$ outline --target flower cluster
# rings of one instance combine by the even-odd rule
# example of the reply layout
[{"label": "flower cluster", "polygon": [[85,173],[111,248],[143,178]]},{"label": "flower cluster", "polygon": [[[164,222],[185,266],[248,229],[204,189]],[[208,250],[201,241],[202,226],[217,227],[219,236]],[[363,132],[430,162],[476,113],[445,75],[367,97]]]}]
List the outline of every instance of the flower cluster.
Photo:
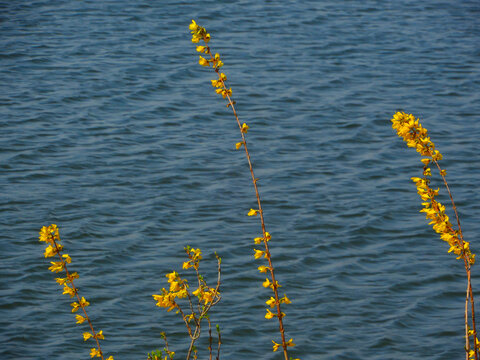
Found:
[{"label": "flower cluster", "polygon": [[427,219],[431,220],[429,224],[440,235],[441,239],[447,242],[450,247],[448,251],[456,254],[458,259],[465,258],[470,265],[474,264],[476,255],[472,253],[468,242],[464,242],[459,231],[454,229],[448,217],[445,213],[445,206],[435,199],[439,192],[439,188],[435,190],[430,187],[431,168],[429,166],[432,162],[437,165],[443,178],[445,177],[446,171],[440,168],[437,162],[443,158],[441,153],[435,149],[435,145],[428,136],[428,132],[412,114],[407,114],[403,112],[396,112],[392,119],[392,127],[396,130],[399,137],[402,137],[409,147],[415,148],[418,153],[425,157],[421,160],[424,166],[423,171],[423,178],[417,177],[411,177],[412,181],[416,184],[417,191],[422,200],[423,209],[419,211],[425,213]]},{"label": "flower cluster", "polygon": [[[79,278],[78,273],[69,271],[67,265],[71,263],[72,259],[68,254],[61,254],[64,248],[61,241],[57,225],[53,224],[48,227],[44,226],[40,229],[39,240],[48,244],[44,253],[45,258],[49,258],[58,256],[59,261],[52,261],[49,270],[55,273],[59,273],[65,270],[65,277],[60,277],[55,279],[58,284],[63,287],[63,294],[69,295],[71,299],[76,296],[77,300],[71,304],[73,314],[82,308],[83,315],[76,314],[77,324],[81,324],[87,321],[90,326],[91,332],[83,332],[84,341],[90,339],[94,339],[97,344],[97,348],[91,348],[90,354],[91,358],[96,357],[104,358],[99,341],[104,339],[103,330],[96,332],[95,331],[85,309],[91,304],[83,297],[80,298],[78,288],[74,285],[74,280]],[[113,360],[113,356],[109,356],[106,360]]]},{"label": "flower cluster", "polygon": [[226,87],[227,76],[219,70],[223,65],[220,54],[218,53],[213,54],[208,45],[211,38],[210,34],[206,30],[205,28],[198,26],[193,19],[192,22],[189,26],[192,36],[192,43],[199,43],[202,39],[206,45],[198,45],[196,48],[197,52],[207,55],[207,58],[200,55],[199,58],[199,64],[206,67],[213,67],[219,78],[210,81],[212,85],[215,89],[215,93],[222,95],[224,99],[228,97],[229,99],[232,94],[232,89]]},{"label": "flower cluster", "polygon": [[[411,177],[412,181],[416,184],[417,191],[422,201],[423,208],[419,211],[424,213],[434,231],[440,234],[441,239],[448,243],[449,247],[448,253],[452,252],[457,255],[457,259],[463,259],[465,268],[467,275],[467,290],[466,301],[470,303],[471,313],[471,322],[473,329],[470,329],[468,321],[468,307],[465,305],[465,349],[469,359],[478,359],[478,350],[480,343],[478,340],[476,331],[473,292],[471,282],[471,267],[475,262],[475,255],[471,252],[469,242],[464,241],[461,229],[460,222],[454,201],[446,179],[446,170],[440,168],[439,162],[443,157],[441,153],[435,149],[435,145],[428,136],[428,132],[412,114],[407,114],[403,112],[398,112],[393,115],[392,122],[392,126],[397,132],[398,136],[404,140],[409,147],[415,148],[420,155],[425,156],[421,160],[423,164],[423,177]],[[430,188],[430,178],[432,175],[431,164],[434,164],[438,170],[443,180],[446,189],[450,197],[457,222],[458,230],[454,229],[448,217],[445,212],[445,206],[436,200],[439,190]],[[473,337],[473,350],[470,346],[470,337]]]},{"label": "flower cluster", "polygon": [[[190,291],[190,287],[187,279],[182,278],[176,271],[166,274],[166,277],[169,284],[169,289],[162,288],[161,293],[152,295],[155,301],[157,306],[165,308],[169,311],[176,309],[176,312],[181,314],[183,320],[186,326],[191,340],[191,344],[189,352],[193,351],[195,359],[197,350],[193,344],[199,338],[202,320],[206,319],[210,331],[211,324],[208,315],[209,309],[220,301],[220,294],[219,290],[220,284],[220,267],[221,259],[217,255],[218,269],[218,277],[216,287],[209,287],[203,277],[199,272],[200,262],[203,259],[201,250],[188,246],[184,248],[189,261],[184,261],[182,266],[184,270],[194,269],[198,286],[194,291]],[[189,309],[189,312],[185,312],[178,300],[185,299],[188,305],[185,308]],[[171,359],[174,353],[165,348],[167,354]],[[193,299],[197,299],[195,304]],[[209,351],[213,351],[210,346]],[[156,359],[153,355],[151,359]],[[167,359],[166,355],[163,360]],[[221,342],[219,341],[219,347]]]},{"label": "flower cluster", "polygon": [[399,137],[401,137],[406,142],[408,147],[415,148],[418,153],[423,156],[427,156],[437,161],[442,159],[442,154],[437,150],[435,150],[435,146],[428,136],[428,132],[427,131],[412,114],[407,114],[403,112],[398,112],[393,115],[392,122],[392,128],[396,130]]}]

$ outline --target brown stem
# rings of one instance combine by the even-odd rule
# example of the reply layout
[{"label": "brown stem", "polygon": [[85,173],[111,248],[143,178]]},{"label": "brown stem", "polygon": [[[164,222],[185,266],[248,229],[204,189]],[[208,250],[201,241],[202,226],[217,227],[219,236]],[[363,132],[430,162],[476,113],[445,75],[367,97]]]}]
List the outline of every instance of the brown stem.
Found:
[{"label": "brown stem", "polygon": [[[285,360],[288,360],[287,344],[285,338],[282,313],[278,293],[277,284],[275,278],[274,269],[267,241],[266,230],[260,196],[257,184],[257,179],[255,177],[251,160],[246,141],[245,134],[242,130],[242,127],[233,102],[228,93],[225,95],[232,110],[240,130],[241,135],[245,152],[249,167],[256,196],[260,217],[266,256],[269,264],[270,273],[272,280],[272,286],[275,298],[277,312],[277,316],[279,323],[279,331],[281,335],[283,352],[284,354]],[[227,90],[224,80],[220,77],[220,72],[218,68],[214,68],[214,70],[218,75],[224,90]],[[210,55],[212,61],[214,58],[208,45],[205,52]]]},{"label": "brown stem", "polygon": [[[457,222],[458,228],[458,232],[460,243],[461,248],[463,253],[464,264],[467,276],[467,291],[470,295],[471,314],[473,334],[473,345],[475,357],[475,360],[478,360],[477,341],[476,343],[477,335],[475,317],[473,291],[471,283],[471,260],[468,254],[464,250],[464,240],[459,217],[457,209],[451,192],[444,174],[443,175],[442,170],[439,165],[437,160],[433,159],[432,153],[429,154],[432,158],[439,171],[450,198]],[[468,333],[467,336],[468,339]]]},{"label": "brown stem", "polygon": [[[98,350],[99,350],[102,360],[104,360],[104,358],[99,341],[97,338],[96,333],[93,327],[93,325],[90,319],[87,314],[85,307],[82,303],[79,295],[77,287],[75,287],[73,280],[72,278],[71,280],[69,280],[71,285],[75,292],[78,302],[84,313],[86,320],[87,320],[92,332],[93,336],[93,337],[96,341]],[[70,274],[68,270],[67,265],[60,253],[61,251],[56,242],[53,238],[53,242],[55,246],[57,254],[59,257],[65,270],[67,277],[67,279],[70,279]]]}]

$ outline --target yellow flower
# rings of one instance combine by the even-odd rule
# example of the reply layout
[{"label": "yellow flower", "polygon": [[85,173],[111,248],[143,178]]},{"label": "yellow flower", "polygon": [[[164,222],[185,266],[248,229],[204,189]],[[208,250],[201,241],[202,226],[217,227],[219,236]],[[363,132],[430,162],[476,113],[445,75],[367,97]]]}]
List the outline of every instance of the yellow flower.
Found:
[{"label": "yellow flower", "polygon": [[271,239],[271,236],[269,232],[265,232],[265,238],[267,242]]},{"label": "yellow flower", "polygon": [[114,360],[113,356],[109,356],[106,360]]},{"label": "yellow flower", "polygon": [[274,344],[273,347],[273,352],[276,352],[281,345],[282,344],[279,344],[272,340],[273,344]]},{"label": "yellow flower", "polygon": [[100,330],[96,335],[95,337],[98,339],[104,340],[102,339],[104,339],[103,330]]},{"label": "yellow flower", "polygon": [[250,210],[247,215],[250,216],[256,216],[258,214],[259,210],[251,209]]},{"label": "yellow flower", "polygon": [[69,264],[71,263],[71,259],[69,255],[68,254],[65,254],[61,256],[63,257],[65,262]]},{"label": "yellow flower", "polygon": [[271,287],[272,285],[272,284],[268,278],[266,278],[266,280],[262,283],[263,287],[268,288],[266,287]]},{"label": "yellow flower", "polygon": [[197,46],[196,49],[197,53],[198,52],[204,53],[206,49],[206,47],[204,46]]},{"label": "yellow flower", "polygon": [[247,133],[249,128],[249,126],[245,123],[244,122],[241,128],[241,130],[243,133]]},{"label": "yellow flower", "polygon": [[194,20],[192,18],[192,22],[189,26],[189,29],[193,31],[196,31],[198,28],[198,26]]},{"label": "yellow flower", "polygon": [[239,142],[238,143],[237,142],[235,146],[237,150],[244,144],[243,142]]},{"label": "yellow flower", "polygon": [[101,352],[95,348],[92,348],[90,354],[91,358],[96,357],[101,357]]},{"label": "yellow flower", "polygon": [[48,268],[50,271],[58,273],[64,269],[64,266],[62,262],[51,262],[52,266],[51,266]]},{"label": "yellow flower", "polygon": [[203,66],[208,66],[210,65],[208,60],[204,58],[201,56],[199,56],[199,64]]},{"label": "yellow flower", "polygon": [[268,305],[272,308],[276,305],[276,301],[275,298],[271,297],[270,298],[270,299],[266,301],[267,306]]},{"label": "yellow flower", "polygon": [[76,323],[78,324],[82,324],[86,319],[86,318],[80,315],[76,315],[75,317],[77,321]]},{"label": "yellow flower", "polygon": [[258,269],[261,273],[266,273],[270,268],[266,266],[259,266]]},{"label": "yellow flower", "polygon": [[227,78],[225,74],[224,73],[220,73],[220,76],[219,76],[221,80],[226,81],[227,81]]},{"label": "yellow flower", "polygon": [[192,267],[193,266],[191,262],[192,261],[187,261],[189,262],[183,262],[183,264],[182,268],[184,269],[188,269]]},{"label": "yellow flower", "polygon": [[91,304],[87,301],[86,300],[83,296],[80,301],[80,305],[83,307],[86,307],[90,305]]},{"label": "yellow flower", "polygon": [[67,294],[71,297],[75,296],[76,292],[76,289],[74,288],[69,287],[67,284],[64,284],[63,294]]},{"label": "yellow flower", "polygon": [[85,332],[83,333],[84,341],[86,341],[91,338],[93,338],[93,335],[89,332]]},{"label": "yellow flower", "polygon": [[261,250],[254,249],[255,252],[254,257],[256,259],[258,259],[262,257],[263,255],[264,257],[265,252]]},{"label": "yellow flower", "polygon": [[44,256],[45,258],[50,257],[56,256],[57,252],[56,248],[51,245],[49,245],[45,250]]},{"label": "yellow flower", "polygon": [[447,173],[446,170],[445,171],[444,169],[440,171],[440,173],[442,176],[446,176]]},{"label": "yellow flower", "polygon": [[260,244],[262,242],[263,238],[264,237],[258,237],[254,238],[254,243],[256,244]]},{"label": "yellow flower", "polygon": [[67,278],[57,278],[55,279],[56,281],[59,285],[63,285],[66,284],[67,280]]},{"label": "yellow flower", "polygon": [[274,313],[272,313],[269,309],[265,309],[267,310],[267,312],[265,316],[266,319],[271,319],[276,316]]},{"label": "yellow flower", "polygon": [[297,346],[295,345],[297,344],[293,343],[293,339],[292,338],[285,344],[289,347],[290,347]]},{"label": "yellow flower", "polygon": [[281,299],[280,300],[282,303],[289,304],[292,302],[290,300],[285,294],[284,297]]}]

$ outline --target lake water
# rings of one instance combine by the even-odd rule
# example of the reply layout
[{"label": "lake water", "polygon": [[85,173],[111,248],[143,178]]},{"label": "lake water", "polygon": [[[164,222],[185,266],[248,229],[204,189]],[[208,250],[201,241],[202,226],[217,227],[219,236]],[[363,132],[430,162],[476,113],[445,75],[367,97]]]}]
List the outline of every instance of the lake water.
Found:
[{"label": "lake water", "polygon": [[[200,247],[205,253],[204,271],[207,278],[215,277],[214,250],[223,257],[223,299],[210,316],[223,330],[222,359],[282,359],[281,353],[273,353],[271,340],[279,341],[276,321],[263,319],[269,292],[260,285],[265,278],[255,268],[262,263],[253,258],[253,238],[260,235],[259,221],[245,215],[256,203],[244,154],[233,147],[240,137],[234,118],[209,83],[214,73],[201,67],[187,27],[193,18],[212,34],[211,48],[221,54],[241,119],[250,125],[248,140],[260,189],[277,277],[293,304],[286,306],[285,333],[297,344],[291,354],[302,359],[464,359],[463,312],[466,280],[462,263],[456,260],[419,212],[421,204],[410,177],[422,174],[419,157],[396,137],[389,120],[398,109],[420,116],[440,152],[460,212],[464,234],[474,252],[480,252],[480,160],[480,5],[478,1],[211,1],[38,1],[0,1],[0,210],[3,233],[0,245],[0,359],[88,359],[90,346],[81,336],[88,327],[76,324],[69,303],[48,268],[37,234],[41,226],[57,223],[66,249],[73,259],[71,269],[80,273],[79,290],[91,303],[90,312],[94,325],[105,333],[104,351],[117,359],[145,359],[148,351],[164,347],[158,333],[166,331],[179,360],[185,357],[185,329],[176,315],[156,307],[151,295],[166,285],[165,273],[181,269],[184,245]],[[480,279],[474,267],[474,289],[480,289]]]}]

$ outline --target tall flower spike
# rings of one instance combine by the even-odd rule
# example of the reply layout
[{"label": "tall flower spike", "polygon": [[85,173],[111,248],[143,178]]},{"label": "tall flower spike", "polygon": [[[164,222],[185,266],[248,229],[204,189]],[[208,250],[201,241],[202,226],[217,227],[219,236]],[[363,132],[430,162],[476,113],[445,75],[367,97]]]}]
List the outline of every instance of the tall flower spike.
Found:
[{"label": "tall flower spike", "polygon": [[[449,247],[448,253],[452,252],[457,255],[457,259],[463,260],[467,278],[467,290],[465,310],[465,349],[468,357],[478,360],[479,356],[478,351],[479,347],[476,341],[476,330],[474,306],[474,297],[471,282],[471,267],[475,262],[475,255],[471,252],[469,242],[464,241],[458,214],[454,200],[445,177],[446,171],[440,167],[438,162],[443,158],[442,154],[438,151],[428,135],[428,131],[422,125],[412,114],[407,114],[403,112],[396,112],[391,120],[393,129],[397,130],[397,135],[406,142],[408,147],[415,148],[418,153],[424,157],[421,161],[423,164],[423,178],[416,177],[412,177],[412,181],[416,184],[418,194],[422,200],[423,208],[419,211],[424,213],[434,231],[440,234],[440,238],[448,243]],[[436,200],[439,190],[435,190],[430,187],[430,178],[432,175],[431,167],[427,167],[432,163],[436,166],[443,181],[446,189],[449,195],[456,219],[458,230],[455,230],[449,220],[449,218],[445,213],[445,206]],[[470,325],[468,319],[468,303],[470,304],[471,314],[471,326],[473,330],[472,335],[469,334]],[[470,344],[470,335],[475,339],[472,350]]]},{"label": "tall flower spike", "polygon": [[275,279],[275,274],[269,249],[268,241],[270,240],[270,236],[266,230],[258,187],[257,186],[257,180],[254,174],[253,168],[246,140],[246,135],[250,127],[245,123],[241,123],[235,108],[235,102],[231,97],[232,93],[232,89],[227,87],[226,82],[227,76],[218,69],[223,65],[220,54],[212,52],[210,48],[207,44],[210,40],[210,36],[204,28],[197,25],[193,19],[190,28],[193,42],[198,44],[202,39],[205,43],[204,55],[206,54],[211,58],[207,60],[213,64],[213,69],[218,76],[218,80],[212,80],[212,84],[217,94],[221,94],[223,98],[227,100],[227,107],[231,108],[240,131],[241,141],[236,144],[237,151],[242,145],[244,149],[251,174],[258,205],[258,209],[251,209],[247,215],[252,216],[259,215],[263,237],[259,241],[255,238],[255,244],[263,242],[266,250],[255,250],[255,259],[264,255],[268,262],[268,267],[258,269],[262,272],[268,270],[271,277],[271,283],[268,278],[269,284],[265,287],[270,287],[273,291],[276,304],[276,316],[279,322],[279,329],[282,340],[281,347],[282,347],[285,360],[289,360],[287,347],[292,346],[285,340],[285,332],[282,319],[284,315],[282,312],[277,289],[279,287],[278,283]]}]

